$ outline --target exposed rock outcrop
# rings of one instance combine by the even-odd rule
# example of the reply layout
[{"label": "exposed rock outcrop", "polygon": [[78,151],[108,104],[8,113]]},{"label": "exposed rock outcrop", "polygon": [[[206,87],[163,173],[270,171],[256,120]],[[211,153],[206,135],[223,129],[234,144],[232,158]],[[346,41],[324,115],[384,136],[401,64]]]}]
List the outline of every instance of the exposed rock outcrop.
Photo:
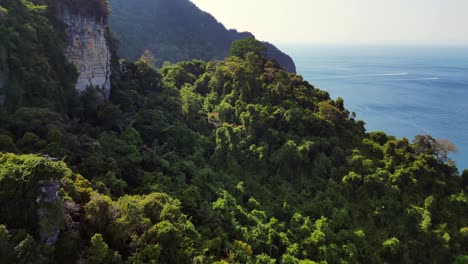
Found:
[{"label": "exposed rock outcrop", "polygon": [[60,231],[64,226],[65,222],[65,215],[63,206],[59,195],[60,185],[59,181],[38,181],[39,194],[35,202],[38,204],[37,214],[39,222],[39,229],[41,240],[45,243],[51,245],[55,244],[58,238]]},{"label": "exposed rock outcrop", "polygon": [[79,77],[75,86],[75,89],[80,92],[84,91],[89,86],[96,87],[103,91],[105,98],[109,96],[111,87],[110,83],[111,69],[110,61],[111,55],[109,44],[106,35],[107,21],[105,17],[98,16],[77,12],[72,12],[67,6],[62,6],[59,10],[58,16],[64,23],[66,27],[67,37],[67,42],[68,46],[65,53],[68,60],[75,65],[79,73]]}]

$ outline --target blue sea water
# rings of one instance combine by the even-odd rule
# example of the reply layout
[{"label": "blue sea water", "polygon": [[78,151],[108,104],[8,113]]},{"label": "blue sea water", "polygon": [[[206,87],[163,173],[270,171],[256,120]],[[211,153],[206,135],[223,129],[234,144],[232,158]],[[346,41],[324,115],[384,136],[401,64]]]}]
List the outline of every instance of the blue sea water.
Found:
[{"label": "blue sea water", "polygon": [[398,137],[406,137],[411,140],[418,134],[428,134],[437,139],[447,139],[455,143],[459,151],[452,156],[460,170],[468,168],[468,47],[392,46],[329,46],[313,45],[309,46],[285,45],[282,49],[294,59],[299,74],[318,88],[328,91],[333,98],[340,97],[344,98],[346,108],[357,114],[357,119],[364,120],[368,131],[381,130]]}]

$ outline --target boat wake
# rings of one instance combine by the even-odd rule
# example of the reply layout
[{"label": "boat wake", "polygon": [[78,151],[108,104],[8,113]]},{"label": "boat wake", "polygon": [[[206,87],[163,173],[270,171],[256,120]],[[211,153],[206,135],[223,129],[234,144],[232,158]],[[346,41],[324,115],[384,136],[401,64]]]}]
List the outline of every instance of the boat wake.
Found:
[{"label": "boat wake", "polygon": [[360,75],[342,76],[329,76],[325,77],[315,78],[316,80],[321,79],[338,79],[351,78],[368,77],[385,76],[400,76],[407,75],[409,74],[405,72],[403,73],[390,73],[378,74],[364,75]]},{"label": "boat wake", "polygon": [[387,79],[390,81],[416,81],[431,80],[439,80],[439,78],[437,77],[433,77],[429,78],[422,78],[406,79]]}]

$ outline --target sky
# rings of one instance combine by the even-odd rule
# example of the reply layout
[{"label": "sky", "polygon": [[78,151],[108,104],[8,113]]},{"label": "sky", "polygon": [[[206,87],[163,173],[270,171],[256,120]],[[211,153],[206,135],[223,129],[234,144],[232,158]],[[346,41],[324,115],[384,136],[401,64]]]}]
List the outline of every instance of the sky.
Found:
[{"label": "sky", "polygon": [[252,32],[258,39],[277,43],[312,44],[330,43],[343,44],[420,44],[468,45],[468,0],[286,0],[190,0],[201,9],[210,13],[227,27]]}]

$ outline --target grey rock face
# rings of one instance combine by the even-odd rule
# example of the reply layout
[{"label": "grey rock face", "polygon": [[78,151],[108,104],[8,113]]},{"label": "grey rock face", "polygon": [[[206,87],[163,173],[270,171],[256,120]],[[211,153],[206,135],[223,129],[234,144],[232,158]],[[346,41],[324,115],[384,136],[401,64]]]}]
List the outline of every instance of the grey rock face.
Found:
[{"label": "grey rock face", "polygon": [[75,86],[75,89],[80,92],[84,91],[89,86],[96,86],[104,91],[106,97],[108,97],[110,92],[111,87],[110,83],[111,69],[110,61],[111,55],[109,45],[105,35],[107,25],[105,19],[99,19],[94,17],[75,14],[70,13],[67,8],[63,8],[60,12],[59,16],[66,26],[68,48],[66,50],[65,54],[68,60],[75,65],[79,73],[79,77]]},{"label": "grey rock face", "polygon": [[60,233],[60,229],[63,228],[65,216],[63,206],[59,195],[60,183],[57,181],[38,181],[39,194],[35,202],[38,204],[37,214],[39,221],[39,228],[41,240],[45,243],[51,245],[55,244],[58,239]]}]

